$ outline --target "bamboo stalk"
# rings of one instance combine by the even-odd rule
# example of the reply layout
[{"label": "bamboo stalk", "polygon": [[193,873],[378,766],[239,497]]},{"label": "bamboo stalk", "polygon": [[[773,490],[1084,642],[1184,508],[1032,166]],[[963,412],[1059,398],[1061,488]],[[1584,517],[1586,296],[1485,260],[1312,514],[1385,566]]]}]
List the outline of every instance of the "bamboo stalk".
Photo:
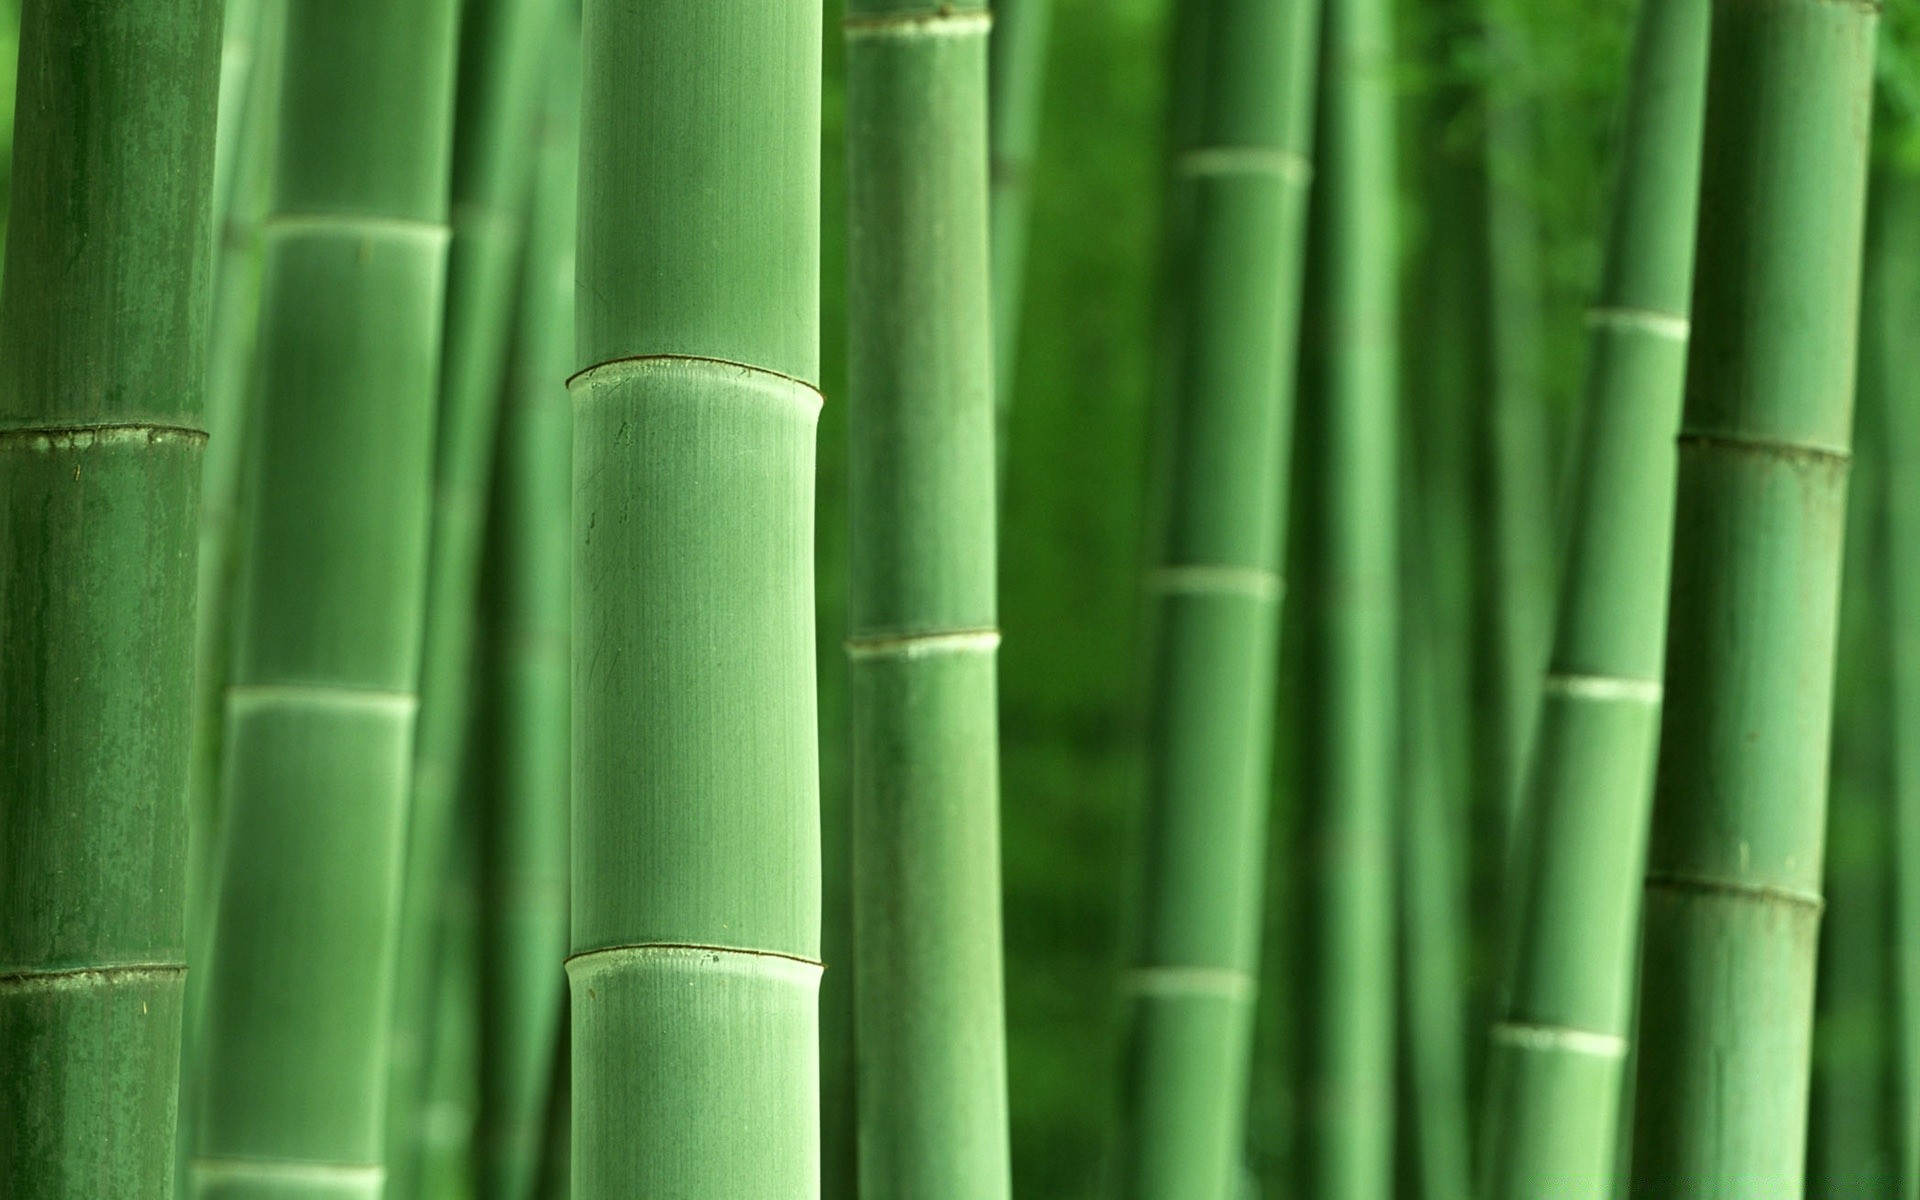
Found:
[{"label": "bamboo stalk", "polygon": [[1008,410],[1014,396],[1024,290],[1031,201],[1031,170],[1039,133],[1053,0],[1000,0],[994,6],[988,73],[991,282],[992,327],[998,456],[1004,465]]},{"label": "bamboo stalk", "polygon": [[1821,0],[1716,0],[1712,17],[1693,320],[1679,458],[1664,714],[1648,856],[1632,1177],[1634,1196],[1800,1196],[1803,1184],[1807,1082],[1839,566],[1856,348],[1861,239],[1876,10]]},{"label": "bamboo stalk", "polygon": [[0,714],[0,1071],[0,1191],[29,1198],[170,1197],[184,983],[185,788],[191,731],[193,614],[209,273],[208,253],[221,15],[219,0],[29,0],[22,11],[4,291],[0,296]]},{"label": "bamboo stalk", "polygon": [[1010,1195],[999,889],[994,373],[988,257],[987,11],[919,8],[909,0],[851,0],[846,21],[849,197],[850,592],[848,648],[852,723],[855,1013],[861,1195],[872,1199],[945,1197],[985,1200]]},{"label": "bamboo stalk", "polygon": [[390,1119],[399,1191],[409,1191],[437,990],[432,976],[434,932],[444,883],[471,706],[478,579],[497,424],[531,179],[531,146],[541,104],[551,38],[563,10],[557,0],[467,0],[461,21],[454,135],[450,248],[441,386],[436,431],[426,633],[421,676],[422,699],[407,843]]},{"label": "bamboo stalk", "polygon": [[810,1197],[819,1195],[818,1011],[820,892],[811,507],[817,409],[821,21],[818,0],[720,0],[696,5],[587,0],[585,15],[577,338],[581,372],[574,377],[574,800],[572,845],[573,1187],[579,1197]]},{"label": "bamboo stalk", "polygon": [[1610,1193],[1635,960],[1637,921],[1659,715],[1676,461],[1671,439],[1678,426],[1687,339],[1709,12],[1707,0],[1645,0],[1630,66],[1613,213],[1602,280],[1590,313],[1585,427],[1572,486],[1571,529],[1554,647],[1542,690],[1539,731],[1508,890],[1516,896],[1515,943],[1499,1020],[1491,1030],[1483,1196],[1519,1199],[1544,1192],[1600,1198]]},{"label": "bamboo stalk", "polygon": [[1218,1200],[1238,1186],[1258,948],[1281,554],[1286,445],[1291,422],[1291,333],[1297,321],[1317,12],[1315,3],[1214,0],[1201,23],[1190,122],[1177,119],[1171,230],[1183,248],[1171,257],[1186,276],[1173,284],[1171,389],[1163,422],[1168,504],[1148,585],[1158,624],[1153,643],[1144,914],[1126,987],[1125,1055],[1117,1182],[1123,1196]]},{"label": "bamboo stalk", "polygon": [[494,476],[482,592],[483,680],[480,737],[482,979],[480,1113],[476,1138],[482,1195],[493,1200],[532,1200],[547,1136],[549,1096],[565,1000],[567,805],[570,772],[568,711],[570,683],[571,425],[564,380],[572,354],[580,52],[576,27],[557,38],[535,161],[536,176]]},{"label": "bamboo stalk", "polygon": [[266,255],[254,479],[243,571],[243,611],[227,701],[226,848],[210,996],[206,1105],[192,1177],[201,1196],[380,1196],[384,1184],[383,1127],[400,873],[422,623],[431,439],[447,236],[445,218],[455,5],[448,0],[396,5],[370,0],[289,5]]},{"label": "bamboo stalk", "polygon": [[1311,202],[1302,385],[1295,465],[1301,573],[1298,615],[1302,663],[1300,767],[1310,919],[1307,964],[1312,1033],[1305,1048],[1303,1194],[1345,1200],[1384,1200],[1394,1192],[1395,815],[1399,748],[1397,498],[1397,255],[1393,213],[1395,117],[1390,71],[1394,50],[1389,6],[1379,0],[1328,0],[1323,24],[1316,152],[1319,167]]},{"label": "bamboo stalk", "polygon": [[436,961],[431,974],[436,1004],[428,1028],[432,1038],[423,1068],[417,1127],[403,1193],[397,1183],[389,1183],[388,1194],[416,1196],[432,1200],[463,1200],[476,1194],[477,1176],[473,1144],[479,1104],[480,1053],[479,1014],[478,845],[476,812],[471,789],[463,788],[443,884],[441,909],[432,948]]}]

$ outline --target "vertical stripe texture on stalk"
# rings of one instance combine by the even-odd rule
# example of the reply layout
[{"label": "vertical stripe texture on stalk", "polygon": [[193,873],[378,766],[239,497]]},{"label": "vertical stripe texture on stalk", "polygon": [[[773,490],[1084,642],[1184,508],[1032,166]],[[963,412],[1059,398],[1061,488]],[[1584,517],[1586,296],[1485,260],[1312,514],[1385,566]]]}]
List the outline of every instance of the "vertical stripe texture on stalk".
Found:
[{"label": "vertical stripe texture on stalk", "polygon": [[491,500],[482,591],[481,692],[476,756],[480,811],[481,1033],[480,1111],[475,1141],[481,1195],[489,1200],[532,1200],[547,1136],[549,1100],[565,998],[567,822],[570,739],[571,423],[565,379],[573,351],[573,304],[580,54],[577,27],[569,18],[553,49],[552,77],[535,159],[536,179],[522,268],[516,333],[508,364]]},{"label": "vertical stripe texture on stalk", "polygon": [[1604,1200],[1612,1180],[1659,712],[1676,461],[1674,445],[1684,380],[1709,18],[1709,0],[1644,0],[1631,61],[1603,278],[1589,316],[1584,428],[1575,467],[1564,580],[1508,894],[1517,897],[1515,943],[1499,1019],[1490,1033],[1483,1197],[1514,1200],[1548,1193]]},{"label": "vertical stripe texture on stalk", "polygon": [[448,0],[393,5],[383,0],[298,0],[286,10],[274,177],[266,229],[258,404],[249,441],[255,454],[240,591],[242,611],[228,694],[224,761],[225,845],[209,1003],[205,1100],[192,1181],[203,1197],[379,1197],[384,1186],[383,1133],[400,875],[421,640],[433,410],[440,343],[455,4]]},{"label": "vertical stripe texture on stalk", "polygon": [[994,406],[989,277],[987,54],[990,19],[985,9],[928,9],[922,0],[852,0],[845,25],[848,92],[851,560],[849,661],[852,743],[855,1010],[860,1191],[869,1200],[989,1200],[1010,1195],[999,887]]},{"label": "vertical stripe texture on stalk", "polygon": [[1647,861],[1632,1176],[1636,1197],[1800,1196],[1802,1183],[1837,599],[1858,321],[1862,221],[1877,10],[1850,0],[1715,0],[1711,24],[1691,342],[1680,438],[1664,710]]},{"label": "vertical stripe texture on stalk", "polygon": [[814,435],[817,418],[821,6],[817,0],[715,0],[694,4],[586,0],[585,21],[573,459],[573,805],[572,841],[573,1189],[581,1199],[819,1195],[818,991],[821,900],[813,592]]},{"label": "vertical stripe texture on stalk", "polygon": [[28,0],[22,16],[4,291],[0,303],[0,809],[0,1191],[31,1198],[171,1195],[184,980],[185,795],[191,724],[193,620],[209,273],[208,250],[221,21],[220,0]]},{"label": "vertical stripe texture on stalk", "polygon": [[1039,134],[1048,44],[1054,0],[1001,0],[994,5],[988,69],[990,238],[990,271],[995,405],[998,416],[998,459],[1005,464],[1006,413],[1013,400],[1024,293],[1031,198],[1031,171]]},{"label": "vertical stripe texture on stalk", "polygon": [[1259,938],[1291,378],[1305,208],[1317,13],[1315,0],[1212,0],[1205,13],[1189,121],[1181,120],[1174,167],[1177,282],[1165,447],[1166,510],[1147,583],[1155,616],[1143,905],[1133,969],[1125,976],[1126,1026],[1116,1184],[1127,1197],[1224,1200],[1238,1184]]},{"label": "vertical stripe texture on stalk", "polygon": [[1303,1194],[1335,1200],[1387,1200],[1394,1183],[1394,850],[1399,751],[1397,487],[1398,319],[1391,10],[1385,0],[1326,0],[1322,34],[1316,178],[1312,194],[1296,462],[1302,680],[1299,751],[1309,923],[1305,936],[1312,1031],[1303,1050]]}]

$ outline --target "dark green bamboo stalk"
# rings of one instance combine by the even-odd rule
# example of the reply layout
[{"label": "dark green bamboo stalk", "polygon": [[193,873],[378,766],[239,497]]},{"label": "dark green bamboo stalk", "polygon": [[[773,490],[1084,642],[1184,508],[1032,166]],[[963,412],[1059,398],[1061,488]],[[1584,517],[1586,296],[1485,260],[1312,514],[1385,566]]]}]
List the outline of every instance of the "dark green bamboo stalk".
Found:
[{"label": "dark green bamboo stalk", "polygon": [[1825,0],[1715,0],[1712,19],[1691,345],[1681,430],[1664,707],[1646,885],[1632,1189],[1636,1197],[1800,1196],[1801,1189],[1840,548],[1855,366],[1863,204],[1877,10]]},{"label": "dark green bamboo stalk", "polygon": [[1298,610],[1303,679],[1298,718],[1305,723],[1299,745],[1309,912],[1307,973],[1312,1028],[1305,1049],[1303,1194],[1340,1200],[1385,1200],[1393,1191],[1396,762],[1399,751],[1397,489],[1397,275],[1391,13],[1383,0],[1328,0],[1323,26],[1316,154],[1320,168],[1313,191],[1298,445],[1296,518],[1303,576]]},{"label": "dark green bamboo stalk", "polygon": [[208,1018],[207,1095],[193,1176],[202,1196],[376,1197],[382,1193],[384,1107],[402,852],[422,624],[432,426],[447,238],[446,197],[455,8],[451,0],[392,5],[380,0],[301,0],[288,6],[266,256],[254,470],[242,573],[243,610],[228,696],[225,765],[226,844]]},{"label": "dark green bamboo stalk", "polygon": [[819,1195],[818,1009],[820,865],[811,516],[817,411],[821,7],[817,0],[714,0],[696,5],[590,0],[585,4],[577,374],[574,378],[573,823],[572,845],[573,1189],[584,1200],[634,1196],[721,1198]]},{"label": "dark green bamboo stalk", "polygon": [[0,1191],[27,1198],[170,1197],[185,969],[186,785],[191,728],[193,615],[209,274],[208,252],[221,20],[220,0],[28,0],[22,15],[4,290],[0,305],[0,782]]},{"label": "dark green bamboo stalk", "polygon": [[554,1063],[565,1000],[567,808],[569,781],[571,478],[571,423],[564,381],[572,355],[580,53],[577,26],[558,37],[536,160],[536,187],[530,214],[514,346],[509,361],[491,502],[482,622],[484,679],[478,752],[481,814],[481,1105],[476,1140],[481,1195],[489,1200],[532,1200],[546,1139]]},{"label": "dark green bamboo stalk", "polygon": [[1179,270],[1166,429],[1167,510],[1148,584],[1159,624],[1154,638],[1144,910],[1132,971],[1126,976],[1127,1020],[1117,1183],[1122,1196],[1221,1200],[1238,1185],[1258,947],[1286,454],[1290,426],[1292,334],[1297,321],[1318,9],[1313,0],[1211,0],[1203,20],[1191,122],[1177,121],[1174,178]]},{"label": "dark green bamboo stalk", "polygon": [[851,577],[848,645],[853,745],[854,947],[860,1190],[870,1200],[989,1200],[1010,1195],[999,897],[995,445],[988,247],[987,47],[990,18],[984,9],[927,9],[921,0],[852,0],[846,21],[848,89]]},{"label": "dark green bamboo stalk", "polygon": [[1025,282],[1025,270],[1030,218],[1030,175],[1039,133],[1049,34],[1054,0],[1000,0],[994,5],[988,74],[991,278],[994,385],[1001,461],[1005,454],[1006,413],[1013,399]]},{"label": "dark green bamboo stalk", "polygon": [[436,962],[432,972],[435,1006],[428,1028],[432,1038],[424,1065],[417,1125],[402,1193],[397,1179],[386,1194],[416,1196],[426,1200],[467,1200],[475,1194],[477,1179],[473,1150],[479,1099],[479,968],[477,872],[477,815],[470,788],[463,788],[443,883],[441,910],[432,947]]},{"label": "dark green bamboo stalk", "polygon": [[407,844],[390,1120],[398,1189],[408,1192],[436,998],[432,950],[470,715],[478,581],[489,485],[530,184],[532,139],[541,105],[551,37],[563,11],[557,0],[467,0],[460,30],[446,320],[434,463],[434,487],[426,633],[421,678],[422,700]]},{"label": "dark green bamboo stalk", "polygon": [[1589,319],[1585,428],[1573,480],[1570,534],[1554,646],[1542,691],[1540,723],[1509,891],[1516,897],[1514,953],[1490,1047],[1483,1197],[1609,1196],[1636,949],[1639,894],[1658,727],[1678,422],[1686,354],[1709,12],[1707,0],[1645,0],[1631,63],[1604,273]]}]

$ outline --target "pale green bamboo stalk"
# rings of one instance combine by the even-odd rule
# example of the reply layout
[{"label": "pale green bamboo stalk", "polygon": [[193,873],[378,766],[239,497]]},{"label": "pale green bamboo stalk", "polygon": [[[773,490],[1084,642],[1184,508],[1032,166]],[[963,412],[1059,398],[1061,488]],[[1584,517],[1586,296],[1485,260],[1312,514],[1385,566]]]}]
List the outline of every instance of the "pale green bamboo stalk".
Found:
[{"label": "pale green bamboo stalk", "polygon": [[577,25],[558,36],[535,162],[536,176],[491,499],[488,554],[483,579],[481,732],[478,739],[481,822],[481,1107],[476,1139],[481,1195],[489,1200],[532,1200],[546,1139],[554,1063],[566,997],[562,965],[567,949],[567,800],[571,765],[568,714],[570,683],[571,423],[564,381],[572,354],[580,52]]},{"label": "pale green bamboo stalk", "polygon": [[467,1200],[474,1195],[477,1182],[473,1149],[479,1101],[479,945],[477,880],[477,813],[471,799],[463,799],[455,819],[454,844],[448,848],[441,907],[433,945],[435,1010],[428,1026],[432,1039],[424,1066],[418,1121],[403,1193],[396,1178],[386,1194],[418,1197],[422,1200]]},{"label": "pale green bamboo stalk", "polygon": [[465,0],[461,22],[453,161],[450,253],[441,385],[436,434],[427,620],[421,674],[422,701],[407,844],[389,1134],[401,1194],[408,1191],[436,996],[432,948],[471,710],[478,577],[499,409],[531,178],[531,152],[553,32],[562,15],[560,0]]},{"label": "pale green bamboo stalk", "polygon": [[446,205],[455,6],[450,0],[294,0],[287,9],[265,271],[254,467],[242,571],[242,613],[227,700],[225,853],[208,1015],[207,1093],[192,1180],[205,1197],[379,1197],[384,1187],[383,1130],[400,879],[423,609],[432,426],[447,238]]},{"label": "pale green bamboo stalk", "polygon": [[212,226],[217,239],[226,225],[229,208],[237,194],[239,164],[244,157],[246,114],[253,91],[252,78],[259,59],[267,0],[225,0],[218,88],[212,208]]},{"label": "pale green bamboo stalk", "polygon": [[854,964],[860,1194],[870,1200],[989,1200],[1010,1195],[999,888],[994,373],[988,252],[987,11],[925,7],[920,0],[851,0],[846,21],[849,191],[850,603],[848,648],[853,752]]},{"label": "pale green bamboo stalk", "polygon": [[1573,480],[1565,574],[1519,836],[1509,876],[1515,943],[1489,1052],[1483,1197],[1517,1200],[1547,1193],[1600,1200],[1611,1193],[1633,980],[1642,869],[1658,727],[1676,462],[1672,439],[1678,427],[1686,352],[1709,13],[1707,0],[1645,0],[1629,70],[1613,212],[1602,279],[1589,315],[1584,429]]},{"label": "pale green bamboo stalk", "polygon": [[820,1172],[817,1008],[821,898],[811,516],[817,410],[821,10],[818,0],[715,0],[691,5],[590,0],[585,4],[583,109],[574,442],[572,957],[574,1190],[579,1197],[818,1197]]},{"label": "pale green bamboo stalk", "polygon": [[1862,217],[1877,10],[1819,0],[1714,0],[1690,350],[1680,441],[1664,714],[1648,856],[1631,1190],[1637,1198],[1802,1195],[1807,1079],[1827,775],[1833,649],[1858,320]]},{"label": "pale green bamboo stalk", "polygon": [[1310,1031],[1304,1048],[1302,1194],[1333,1200],[1387,1200],[1394,1187],[1395,854],[1400,724],[1397,521],[1398,318],[1391,12],[1384,0],[1328,0],[1323,23],[1315,180],[1311,208],[1296,468],[1301,571],[1298,628],[1302,657],[1300,796],[1307,828],[1301,857],[1308,875]]},{"label": "pale green bamboo stalk", "polygon": [[209,274],[208,251],[221,17],[220,0],[29,0],[22,12],[0,335],[0,728],[0,1103],[0,1192],[27,1198],[170,1197],[185,973],[186,785],[191,736],[193,615]]},{"label": "pale green bamboo stalk", "polygon": [[1223,1200],[1239,1186],[1258,947],[1287,450],[1292,404],[1291,348],[1297,319],[1318,8],[1311,0],[1211,0],[1193,42],[1195,98],[1176,102],[1192,119],[1176,119],[1170,234],[1180,241],[1168,260],[1183,278],[1172,281],[1169,392],[1162,421],[1167,489],[1154,566],[1146,580],[1158,624],[1153,643],[1143,914],[1126,991],[1125,1057],[1115,1183],[1124,1197]]},{"label": "pale green bamboo stalk", "polygon": [[1001,0],[992,6],[994,26],[990,43],[988,77],[992,337],[999,459],[1004,465],[1007,413],[1014,395],[1023,303],[1031,202],[1031,171],[1039,134],[1053,0]]}]

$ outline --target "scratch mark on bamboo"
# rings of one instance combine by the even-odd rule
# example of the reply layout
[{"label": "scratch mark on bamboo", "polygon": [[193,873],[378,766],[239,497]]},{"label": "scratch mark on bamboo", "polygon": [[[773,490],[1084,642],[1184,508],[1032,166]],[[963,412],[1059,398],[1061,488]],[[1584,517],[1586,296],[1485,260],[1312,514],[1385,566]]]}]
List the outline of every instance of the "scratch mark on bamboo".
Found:
[{"label": "scratch mark on bamboo", "polygon": [[1002,641],[1001,633],[994,629],[968,629],[907,634],[892,634],[849,637],[844,644],[849,660],[860,661],[878,659],[914,659],[945,654],[994,653]]},{"label": "scratch mark on bamboo", "polygon": [[1623,1059],[1628,1049],[1626,1039],[1618,1035],[1570,1026],[1539,1024],[1516,1021],[1501,1021],[1494,1024],[1489,1035],[1494,1042],[1529,1051],[1566,1053],[1608,1059]]},{"label": "scratch mark on bamboo", "polygon": [[1278,602],[1284,592],[1284,581],[1278,572],[1261,568],[1218,565],[1195,564],[1154,568],[1147,573],[1145,583],[1147,590],[1160,594],[1219,595],[1225,594],[1248,595],[1260,601]]},{"label": "scratch mark on bamboo", "polygon": [[1150,966],[1135,968],[1125,973],[1121,981],[1124,992],[1142,996],[1214,996],[1237,1000],[1251,1000],[1257,992],[1257,982],[1250,972],[1236,968],[1193,966]]},{"label": "scratch mark on bamboo", "polygon": [[1684,343],[1690,337],[1691,322],[1687,315],[1651,309],[1620,307],[1594,306],[1586,312],[1586,325],[1592,329],[1611,329],[1642,333]]},{"label": "scratch mark on bamboo", "polygon": [[1543,691],[1547,696],[1603,701],[1620,701],[1652,705],[1661,703],[1664,690],[1662,681],[1631,677],[1554,672],[1547,675],[1543,683]]}]

